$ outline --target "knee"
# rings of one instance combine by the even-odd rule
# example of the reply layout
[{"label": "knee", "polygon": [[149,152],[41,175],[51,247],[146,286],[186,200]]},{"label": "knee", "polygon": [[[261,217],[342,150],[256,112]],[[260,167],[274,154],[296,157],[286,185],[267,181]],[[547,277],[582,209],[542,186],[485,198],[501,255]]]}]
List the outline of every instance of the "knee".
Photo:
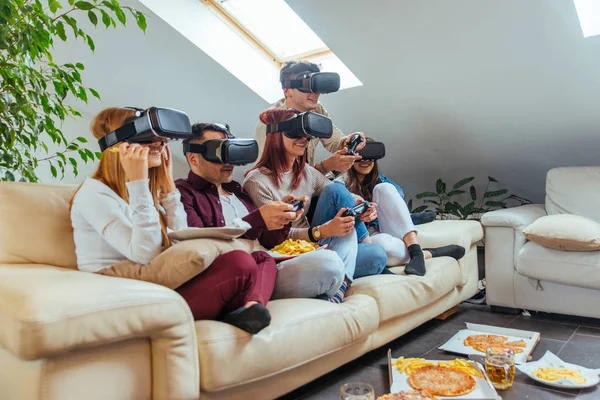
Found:
[{"label": "knee", "polygon": [[339,282],[341,284],[344,278],[345,274],[345,270],[343,262],[336,252],[328,250],[320,251],[318,262],[320,266],[319,270],[323,280],[331,281],[333,283]]},{"label": "knee", "polygon": [[214,264],[219,263],[218,268],[225,268],[233,274],[240,276],[254,276],[257,272],[257,262],[251,254],[241,250],[233,250],[221,255]]},{"label": "knee", "polygon": [[387,255],[386,250],[382,245],[371,243],[369,251],[369,258],[374,266],[381,270],[379,272],[383,270],[387,263]]},{"label": "knee", "polygon": [[384,199],[392,193],[397,193],[396,189],[392,184],[388,183],[379,183],[374,187],[373,192],[373,198],[375,202],[378,202],[374,199],[378,198],[379,199]]},{"label": "knee", "polygon": [[351,196],[351,195],[347,188],[343,185],[339,183],[332,183],[325,186],[320,195],[320,197],[331,198],[339,198],[345,196]]}]

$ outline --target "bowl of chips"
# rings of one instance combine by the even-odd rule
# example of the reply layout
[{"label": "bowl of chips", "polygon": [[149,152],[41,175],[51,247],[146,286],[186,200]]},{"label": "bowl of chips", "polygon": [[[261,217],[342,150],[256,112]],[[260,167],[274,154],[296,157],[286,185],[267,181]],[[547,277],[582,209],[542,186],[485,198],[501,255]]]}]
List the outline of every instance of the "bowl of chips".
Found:
[{"label": "bowl of chips", "polygon": [[552,387],[572,389],[577,389],[589,387],[597,385],[600,381],[599,374],[600,370],[589,369],[578,365],[565,362],[549,351],[539,360],[520,365],[517,365],[517,369],[536,381]]},{"label": "bowl of chips", "polygon": [[314,251],[323,249],[327,247],[327,245],[319,246],[318,244],[299,239],[286,239],[286,240],[269,251],[267,252],[276,260],[280,260],[293,258],[306,253]]}]

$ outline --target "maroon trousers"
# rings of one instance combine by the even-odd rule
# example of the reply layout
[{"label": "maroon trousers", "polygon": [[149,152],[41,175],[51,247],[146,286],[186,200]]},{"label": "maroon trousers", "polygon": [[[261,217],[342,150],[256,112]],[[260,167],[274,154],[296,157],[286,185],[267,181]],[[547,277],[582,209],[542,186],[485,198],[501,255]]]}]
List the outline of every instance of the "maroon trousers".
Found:
[{"label": "maroon trousers", "polygon": [[221,255],[202,273],[175,290],[187,301],[195,320],[206,319],[216,319],[231,311],[243,306],[249,301],[253,301],[266,305],[272,294],[277,273],[276,262],[266,253],[261,251],[250,253],[239,250],[235,250]]}]

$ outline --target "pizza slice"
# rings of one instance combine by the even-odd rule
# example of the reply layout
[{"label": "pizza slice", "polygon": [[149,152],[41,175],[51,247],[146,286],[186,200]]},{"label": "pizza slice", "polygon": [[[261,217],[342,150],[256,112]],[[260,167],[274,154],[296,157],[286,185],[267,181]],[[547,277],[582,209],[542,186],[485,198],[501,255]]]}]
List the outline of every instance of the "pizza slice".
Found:
[{"label": "pizza slice", "polygon": [[409,383],[413,388],[424,390],[434,395],[445,396],[457,396],[469,393],[475,389],[476,383],[475,379],[470,375],[462,371],[456,369],[440,366],[427,366],[416,369],[409,376]]},{"label": "pizza slice", "polygon": [[412,391],[403,391],[392,394],[388,394],[378,397],[377,400],[436,400],[437,397],[424,390],[414,390]]}]

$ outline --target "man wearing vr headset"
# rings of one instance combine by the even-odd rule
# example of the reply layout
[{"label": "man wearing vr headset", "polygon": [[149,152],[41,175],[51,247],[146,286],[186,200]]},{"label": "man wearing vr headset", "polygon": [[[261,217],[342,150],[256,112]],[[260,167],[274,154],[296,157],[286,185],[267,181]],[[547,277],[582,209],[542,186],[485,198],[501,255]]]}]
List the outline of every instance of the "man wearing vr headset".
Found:
[{"label": "man wearing vr headset", "polygon": [[[238,182],[233,181],[233,166],[256,162],[258,151],[256,141],[252,139],[234,139],[226,125],[201,123],[193,125],[191,139],[184,141],[184,149],[190,169],[187,179],[180,179],[176,181],[187,216],[188,226],[193,227],[218,227],[248,224],[249,229],[242,238],[259,241],[262,246],[269,249],[284,241],[288,236],[291,224],[301,218],[304,210],[293,211],[293,206],[289,203],[295,199],[306,203],[309,198],[289,196],[285,196],[279,201],[273,201],[257,208]],[[341,259],[333,252],[315,252],[306,254],[278,263],[278,270],[286,269],[287,274],[277,274],[273,291],[274,298],[331,296],[337,290],[343,278],[341,272],[343,268]],[[295,276],[296,280],[304,282],[310,281],[315,283],[300,288],[296,281],[290,283],[289,276]],[[269,257],[266,253],[257,252]],[[293,275],[290,271],[296,271]]]},{"label": "man wearing vr headset", "polygon": [[[304,61],[285,62],[280,71],[280,79],[285,97],[277,102],[273,107],[282,108],[291,108],[303,112],[315,112],[325,116],[329,115],[319,101],[320,94],[334,92],[339,90],[339,75],[334,73],[321,73],[318,65]],[[362,137],[363,141],[357,146],[358,151],[364,146],[364,134],[359,132],[346,136],[334,125],[331,137],[327,139],[310,140],[307,149],[307,162],[323,174],[333,171],[345,172],[361,157],[347,154],[345,145],[353,136],[358,135]],[[259,145],[259,154],[263,151],[267,135],[266,125],[259,120],[257,124],[255,138]],[[320,141],[326,149],[333,154],[315,165],[314,158],[315,149]]]}]

